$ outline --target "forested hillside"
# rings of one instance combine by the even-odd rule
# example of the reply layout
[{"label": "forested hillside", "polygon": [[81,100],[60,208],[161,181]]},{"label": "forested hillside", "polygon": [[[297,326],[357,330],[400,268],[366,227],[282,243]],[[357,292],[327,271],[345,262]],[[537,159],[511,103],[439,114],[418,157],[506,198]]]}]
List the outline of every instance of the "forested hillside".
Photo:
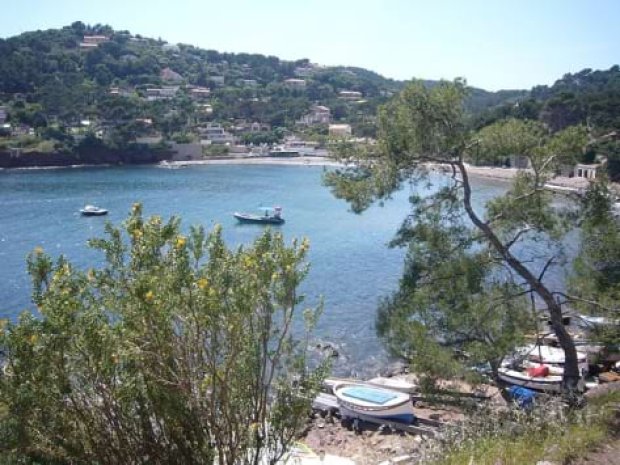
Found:
[{"label": "forested hillside", "polygon": [[[104,147],[125,152],[144,140],[181,142],[200,141],[209,126],[215,124],[226,134],[221,139],[238,143],[275,143],[287,132],[294,132],[310,138],[326,138],[327,122],[349,124],[356,137],[374,137],[376,133],[376,109],[404,87],[405,82],[389,79],[369,70],[353,67],[323,67],[305,59],[285,61],[273,56],[239,53],[225,53],[144,37],[102,25],[89,26],[77,21],[61,29],[29,32],[0,41],[0,151],[17,148],[21,151],[80,153],[86,156],[95,148]],[[606,71],[585,70],[573,75],[568,74],[551,86],[538,86],[531,90],[505,90],[494,92],[471,88],[466,104],[474,129],[506,117],[539,119],[553,131],[575,124],[586,124],[597,134],[617,128],[620,123],[620,69],[615,66]],[[612,159],[620,157],[614,141],[606,142],[603,152]],[[424,81],[427,86],[434,86],[437,81]]]}]

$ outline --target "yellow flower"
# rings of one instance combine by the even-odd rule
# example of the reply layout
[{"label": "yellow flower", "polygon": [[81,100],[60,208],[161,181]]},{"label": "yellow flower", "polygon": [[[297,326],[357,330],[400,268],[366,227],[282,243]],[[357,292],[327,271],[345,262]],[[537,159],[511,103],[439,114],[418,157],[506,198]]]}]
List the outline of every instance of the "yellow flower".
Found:
[{"label": "yellow flower", "polygon": [[34,253],[38,255],[44,254],[43,253],[44,251],[42,247],[40,246],[38,246],[34,248]]},{"label": "yellow flower", "polygon": [[206,278],[199,278],[197,282],[197,286],[201,289],[203,289],[207,287],[209,283],[208,279]]},{"label": "yellow flower", "polygon": [[186,238],[182,236],[179,236],[176,241],[176,248],[182,248],[186,243]]},{"label": "yellow flower", "polygon": [[304,238],[300,246],[300,251],[304,252],[308,250],[310,243],[308,239],[306,238]]},{"label": "yellow flower", "polygon": [[132,235],[136,240],[141,238],[143,235],[142,231],[139,229],[137,228],[132,231]]},{"label": "yellow flower", "polygon": [[111,359],[112,363],[117,364],[119,360],[119,358],[118,354],[115,354],[115,353],[111,355]]},{"label": "yellow flower", "polygon": [[29,341],[31,344],[35,344],[37,342],[38,338],[39,337],[35,334],[34,334],[29,337]]},{"label": "yellow flower", "polygon": [[147,302],[152,302],[154,298],[154,294],[153,292],[149,290],[145,295],[144,297]]},{"label": "yellow flower", "polygon": [[93,269],[91,268],[90,268],[87,273],[87,279],[92,282],[93,281],[95,280],[95,273]]},{"label": "yellow flower", "polygon": [[153,215],[150,220],[151,224],[156,225],[160,225],[161,223],[161,217],[158,215]]}]

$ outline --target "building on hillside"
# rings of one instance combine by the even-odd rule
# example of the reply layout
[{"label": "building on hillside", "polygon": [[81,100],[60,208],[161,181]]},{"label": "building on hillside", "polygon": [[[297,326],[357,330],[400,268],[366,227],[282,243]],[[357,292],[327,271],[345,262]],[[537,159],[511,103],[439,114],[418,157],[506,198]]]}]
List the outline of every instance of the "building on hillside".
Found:
[{"label": "building on hillside", "polygon": [[362,97],[362,93],[357,91],[352,91],[344,90],[339,92],[339,98],[346,100],[360,100]]},{"label": "building on hillside", "polygon": [[301,67],[296,67],[294,71],[294,74],[299,77],[310,77],[315,71],[313,67],[311,66],[299,66]]},{"label": "building on hillside", "polygon": [[348,124],[329,124],[329,137],[343,138],[350,137],[352,133],[352,127]]},{"label": "building on hillside", "polygon": [[147,101],[151,101],[172,99],[176,95],[179,90],[179,86],[164,86],[157,88],[146,88],[146,97]]},{"label": "building on hillside", "polygon": [[594,180],[592,179],[596,179],[598,171],[602,169],[604,163],[586,164],[580,164],[575,165],[573,173],[574,177],[584,178]]},{"label": "building on hillside", "polygon": [[164,137],[160,134],[156,133],[154,134],[144,135],[136,138],[136,142],[140,144],[153,145],[155,145],[161,143]]},{"label": "building on hillside", "polygon": [[133,94],[133,90],[120,88],[121,87],[110,87],[109,91],[109,95],[113,96],[124,97],[129,97]]},{"label": "building on hillside", "polygon": [[90,43],[101,44],[101,43],[109,41],[109,37],[104,35],[84,35],[83,38],[83,42],[86,43]]},{"label": "building on hillside", "polygon": [[7,110],[5,106],[0,106],[0,125],[1,125],[5,124],[8,117],[8,115]]},{"label": "building on hillside", "polygon": [[244,134],[267,132],[271,130],[271,126],[267,123],[253,122],[249,123],[243,120],[236,122],[235,126],[232,129],[235,133]]},{"label": "building on hillside", "polygon": [[198,104],[197,103],[196,108],[199,114],[205,115],[209,115],[213,113],[213,108],[211,104]]},{"label": "building on hillside", "polygon": [[209,76],[207,80],[213,85],[216,86],[223,86],[225,83],[225,77],[222,75],[211,75],[213,76]]},{"label": "building on hillside", "polygon": [[174,71],[168,67],[165,68],[160,71],[160,76],[162,80],[169,82],[179,83],[183,81],[183,76],[178,73]]},{"label": "building on hillside", "polygon": [[83,40],[79,45],[81,49],[88,49],[97,48],[100,44],[105,42],[109,40],[109,37],[102,35],[84,35]]},{"label": "building on hillside", "polygon": [[193,86],[189,88],[189,95],[192,99],[197,100],[205,100],[209,98],[211,93],[210,89],[205,87],[195,86]]},{"label": "building on hillside", "polygon": [[228,132],[218,123],[210,123],[203,127],[197,129],[201,137],[200,143],[204,145],[215,144],[223,144],[230,145],[234,144],[235,140],[233,136]]},{"label": "building on hillside", "polygon": [[319,105],[313,105],[310,109],[310,111],[301,117],[297,124],[310,126],[320,124],[329,124],[331,121],[331,112],[329,108],[325,106]]},{"label": "building on hillside", "polygon": [[174,53],[178,53],[181,51],[179,46],[177,44],[173,44],[167,43],[161,46],[162,50],[165,51]]},{"label": "building on hillside", "polygon": [[251,87],[253,88],[258,86],[258,82],[256,80],[252,79],[242,79],[238,81],[238,84],[243,87]]},{"label": "building on hillside", "polygon": [[284,79],[284,83],[287,87],[295,89],[304,89],[306,86],[306,81],[303,79],[290,78],[285,80]]}]

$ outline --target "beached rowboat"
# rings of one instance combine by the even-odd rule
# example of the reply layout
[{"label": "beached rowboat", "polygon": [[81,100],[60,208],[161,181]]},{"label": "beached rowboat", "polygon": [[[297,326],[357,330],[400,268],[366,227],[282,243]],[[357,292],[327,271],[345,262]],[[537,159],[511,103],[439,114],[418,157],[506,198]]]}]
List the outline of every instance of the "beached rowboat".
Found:
[{"label": "beached rowboat", "polygon": [[381,388],[371,387],[367,385],[344,383],[334,386],[334,394],[337,399],[342,417],[356,418],[360,414],[386,420],[397,421],[403,423],[410,424],[414,423],[416,418],[414,413],[413,404],[408,394],[392,390]]}]

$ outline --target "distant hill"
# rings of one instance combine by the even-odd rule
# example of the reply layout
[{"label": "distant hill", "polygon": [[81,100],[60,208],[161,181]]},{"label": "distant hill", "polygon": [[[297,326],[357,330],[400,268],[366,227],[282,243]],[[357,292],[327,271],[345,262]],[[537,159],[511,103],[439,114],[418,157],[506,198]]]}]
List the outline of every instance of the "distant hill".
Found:
[{"label": "distant hill", "polygon": [[[311,110],[328,111],[330,121],[351,124],[354,136],[375,137],[377,108],[405,86],[406,82],[386,78],[375,72],[357,67],[316,65],[308,59],[288,61],[272,56],[242,53],[222,53],[185,44],[174,44],[101,25],[90,26],[77,22],[63,28],[28,32],[0,41],[0,153],[14,150],[47,153],[89,154],[95,148],[130,153],[129,148],[144,141],[154,148],[156,141],[197,142],[211,123],[220,125],[223,138],[235,136],[234,140],[258,144],[277,142],[288,131],[302,132],[307,137],[323,140],[327,137],[327,124],[303,123]],[[620,128],[620,68],[615,66],[605,71],[584,70],[575,74],[567,74],[551,86],[539,86],[529,90],[503,90],[494,93],[472,87],[465,103],[473,128],[481,127],[504,117],[540,119],[554,131],[581,122],[598,132]],[[620,161],[620,149],[616,145],[603,152]],[[434,86],[438,81],[424,80],[425,85]],[[141,154],[144,147],[134,147]]]},{"label": "distant hill", "polygon": [[[291,126],[316,101],[331,108],[334,119],[360,123],[375,114],[376,107],[402,88],[405,82],[389,79],[369,70],[353,67],[323,67],[313,64],[307,59],[285,61],[273,56],[241,53],[222,53],[183,44],[172,44],[100,25],[90,26],[77,22],[64,28],[29,32],[0,41],[0,97],[5,104],[19,99],[41,105],[30,118],[22,112],[18,117],[22,122],[43,124],[43,118],[71,122],[94,115],[105,114],[110,102],[109,88],[118,86],[127,96],[144,97],[148,88],[171,84],[180,84],[209,87],[213,104],[212,118],[225,120],[240,118],[264,122],[274,126]],[[468,106],[475,113],[519,96],[519,91],[493,93],[475,89]],[[157,125],[161,122],[149,104],[140,104],[137,113],[154,118]],[[339,98],[342,91],[361,92],[361,97],[354,102]]]},{"label": "distant hill", "polygon": [[607,70],[596,70],[586,69],[574,74],[567,74],[550,86],[537,86],[514,101],[510,99],[501,104],[494,107],[490,105],[484,110],[480,111],[478,117],[478,126],[483,126],[495,120],[510,116],[518,118],[538,119],[546,123],[553,132],[575,124],[586,124],[596,132],[603,132],[620,128],[620,68],[617,64]]}]

